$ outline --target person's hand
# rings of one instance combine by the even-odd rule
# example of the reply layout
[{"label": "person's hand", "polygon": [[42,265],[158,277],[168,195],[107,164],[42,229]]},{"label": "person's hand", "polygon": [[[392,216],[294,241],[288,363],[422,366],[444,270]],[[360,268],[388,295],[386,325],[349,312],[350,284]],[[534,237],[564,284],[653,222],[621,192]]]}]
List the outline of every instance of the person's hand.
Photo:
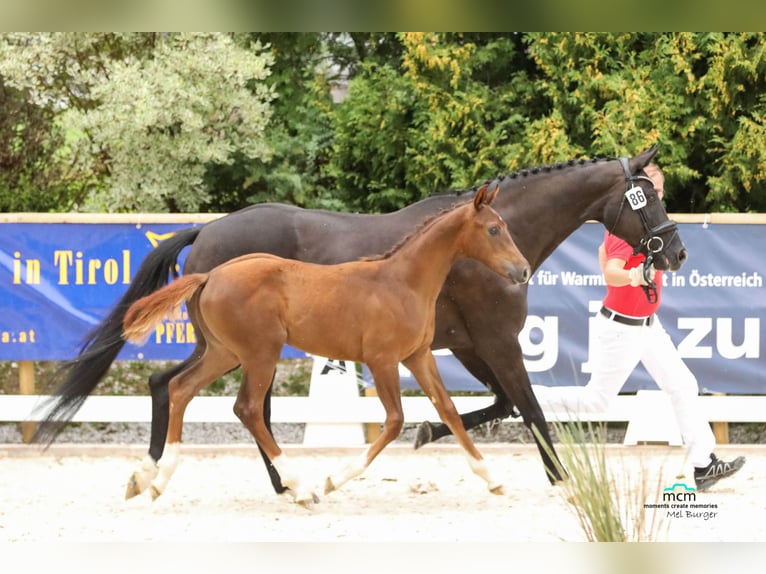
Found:
[{"label": "person's hand", "polygon": [[[636,287],[649,284],[644,275],[644,267],[641,265],[630,269],[629,272],[630,284],[632,287]],[[653,265],[650,265],[648,274],[649,278],[649,281],[653,281],[656,271]]]}]

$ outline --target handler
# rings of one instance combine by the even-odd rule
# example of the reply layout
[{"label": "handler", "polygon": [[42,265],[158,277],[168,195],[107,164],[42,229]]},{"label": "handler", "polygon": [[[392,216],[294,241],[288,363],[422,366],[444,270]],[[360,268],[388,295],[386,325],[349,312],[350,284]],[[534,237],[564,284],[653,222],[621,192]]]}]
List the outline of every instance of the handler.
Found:
[{"label": "handler", "polygon": [[[723,461],[714,455],[715,437],[700,408],[698,382],[684,362],[656,314],[661,299],[662,273],[649,266],[647,278],[644,274],[644,254],[634,255],[630,245],[607,231],[599,250],[599,262],[607,287],[607,293],[593,326],[595,334],[590,352],[592,368],[591,378],[585,386],[551,387],[532,385],[542,409],[592,413],[606,410],[611,399],[615,398],[632,372],[640,361],[660,388],[669,394],[690,462],[695,466],[694,475],[697,490],[704,491],[723,478],[733,475],[745,464],[745,458],[740,456],[731,461]],[[661,201],[664,193],[664,177],[658,166],[650,163],[644,170],[651,179]],[[651,302],[642,288],[647,286],[655,281],[656,293]]]}]

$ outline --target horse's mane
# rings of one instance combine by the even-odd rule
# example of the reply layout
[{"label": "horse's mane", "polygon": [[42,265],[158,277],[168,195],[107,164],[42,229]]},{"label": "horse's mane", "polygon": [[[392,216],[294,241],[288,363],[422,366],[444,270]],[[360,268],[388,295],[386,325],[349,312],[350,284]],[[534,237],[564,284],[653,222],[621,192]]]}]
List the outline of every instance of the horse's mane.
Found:
[{"label": "horse's mane", "polygon": [[375,261],[388,259],[401,249],[402,247],[416,236],[423,234],[426,230],[434,224],[436,220],[451,212],[458,207],[465,205],[465,202],[459,202],[442,209],[427,217],[416,227],[414,231],[406,235],[397,243],[387,251],[382,254],[359,258],[360,261]]},{"label": "horse's mane", "polygon": [[601,162],[617,160],[617,157],[600,157],[598,158],[592,158],[572,159],[562,162],[521,169],[517,171],[499,175],[493,179],[489,179],[477,184],[470,188],[455,190],[451,190],[444,193],[460,196],[469,193],[475,193],[481,186],[495,182],[499,183],[507,179],[513,179],[530,177],[535,175],[549,173],[566,169],[571,167],[595,164]]},{"label": "horse's mane", "polygon": [[[549,173],[566,169],[577,166],[590,165],[605,161],[611,161],[618,158],[612,157],[573,159],[562,162],[522,169],[506,174],[499,175],[495,178],[486,180],[470,188],[457,190],[452,189],[445,192],[435,194],[430,197],[453,195],[459,198],[465,194],[474,193],[484,185],[488,185],[494,182],[500,183],[506,179],[526,178],[543,173]],[[422,223],[411,233],[407,235],[391,248],[383,254],[359,258],[361,261],[375,261],[389,258],[416,235],[423,233],[435,220],[461,204],[456,203],[424,219]]]}]

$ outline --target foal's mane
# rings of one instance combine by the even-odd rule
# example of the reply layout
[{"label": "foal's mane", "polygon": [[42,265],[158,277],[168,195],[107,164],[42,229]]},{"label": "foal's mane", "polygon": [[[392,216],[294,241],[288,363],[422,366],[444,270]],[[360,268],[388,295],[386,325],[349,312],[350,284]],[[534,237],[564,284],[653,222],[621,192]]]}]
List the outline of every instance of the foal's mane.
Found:
[{"label": "foal's mane", "polygon": [[466,202],[459,202],[442,209],[427,217],[416,227],[414,231],[404,237],[396,244],[383,254],[359,258],[360,261],[375,261],[387,259],[394,255],[397,252],[406,244],[417,236],[421,235],[434,224],[436,220],[450,213],[459,207],[466,204]]}]

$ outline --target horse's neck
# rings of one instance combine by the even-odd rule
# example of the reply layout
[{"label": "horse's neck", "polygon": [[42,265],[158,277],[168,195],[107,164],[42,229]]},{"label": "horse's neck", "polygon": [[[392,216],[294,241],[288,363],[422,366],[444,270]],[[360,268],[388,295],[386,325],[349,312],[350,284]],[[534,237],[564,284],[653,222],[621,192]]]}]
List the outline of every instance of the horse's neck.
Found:
[{"label": "horse's neck", "polygon": [[573,166],[569,170],[582,170],[581,175],[575,172],[552,175],[543,174],[521,177],[501,183],[501,190],[493,206],[506,221],[516,244],[529,262],[534,272],[554,250],[571,234],[589,220],[602,220],[603,207],[607,199],[607,179],[597,183],[597,179],[588,175],[588,166]]},{"label": "horse's neck", "polygon": [[460,256],[458,238],[465,222],[465,216],[461,207],[438,218],[420,232],[416,234],[387,259],[382,262],[407,283],[411,289],[427,296],[437,296],[455,260]]}]

